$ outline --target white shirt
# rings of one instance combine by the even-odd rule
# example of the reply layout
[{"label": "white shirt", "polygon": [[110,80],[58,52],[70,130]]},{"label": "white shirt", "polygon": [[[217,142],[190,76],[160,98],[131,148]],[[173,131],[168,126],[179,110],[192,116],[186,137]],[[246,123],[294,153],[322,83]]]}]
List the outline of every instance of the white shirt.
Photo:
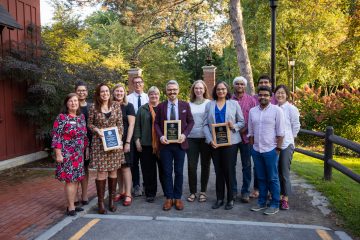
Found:
[{"label": "white shirt", "polygon": [[149,99],[147,94],[145,93],[137,94],[139,93],[134,92],[130,94],[127,97],[128,102],[132,103],[134,105],[135,113],[136,114],[138,110],[138,100],[139,94],[141,97],[141,106],[149,102]]},{"label": "white shirt", "polygon": [[[175,111],[175,117],[176,119],[174,120],[179,120],[178,107],[178,99],[176,99],[174,103],[173,101],[174,105]],[[171,103],[168,99],[167,110],[167,119],[170,120],[171,109],[172,107],[172,101]]]},{"label": "white shirt", "polygon": [[209,99],[205,99],[205,101],[204,102],[200,104],[196,104],[191,102],[189,103],[192,115],[193,115],[194,123],[195,123],[189,135],[188,134],[188,138],[205,138],[205,134],[204,133],[203,128],[205,124],[204,120],[205,110],[206,104],[211,101]]},{"label": "white shirt", "polygon": [[285,135],[283,140],[282,149],[286,149],[291,143],[295,148],[294,139],[297,135],[300,129],[300,124],[299,117],[300,115],[298,109],[293,105],[288,102],[285,102],[285,103],[279,106],[283,111],[284,112],[285,122]]},{"label": "white shirt", "polygon": [[262,153],[268,152],[276,148],[277,144],[276,136],[283,137],[285,134],[285,125],[284,114],[280,107],[277,106],[270,103],[267,107],[263,109],[259,106],[254,107],[250,109],[249,115],[248,126],[248,137],[253,136],[254,138],[254,143],[253,147],[255,151]]}]

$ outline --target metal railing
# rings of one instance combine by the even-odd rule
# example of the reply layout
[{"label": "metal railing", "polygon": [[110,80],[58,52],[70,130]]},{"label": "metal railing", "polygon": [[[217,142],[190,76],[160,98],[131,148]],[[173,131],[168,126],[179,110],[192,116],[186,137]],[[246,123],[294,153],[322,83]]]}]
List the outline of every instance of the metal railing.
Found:
[{"label": "metal railing", "polygon": [[360,155],[360,144],[356,143],[344,138],[334,135],[333,127],[328,126],[325,133],[323,132],[318,132],[307,130],[301,129],[299,133],[314,136],[325,139],[324,150],[324,154],[315,153],[304,149],[296,148],[295,151],[305,155],[319,159],[324,161],[324,179],[328,181],[332,180],[332,168],[334,168],[355,181],[360,183],[360,175],[354,172],[348,168],[334,160],[333,157],[334,144],[337,144],[346,148],[352,150]]}]

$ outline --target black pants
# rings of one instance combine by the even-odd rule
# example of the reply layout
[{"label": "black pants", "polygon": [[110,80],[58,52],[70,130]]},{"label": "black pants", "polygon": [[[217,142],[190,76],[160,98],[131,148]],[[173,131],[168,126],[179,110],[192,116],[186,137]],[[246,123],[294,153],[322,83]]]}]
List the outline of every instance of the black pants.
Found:
[{"label": "black pants", "polygon": [[163,171],[160,163],[160,159],[154,154],[152,153],[153,149],[152,146],[142,146],[142,151],[140,160],[141,162],[141,168],[143,176],[144,188],[145,196],[148,197],[155,197],[157,192],[157,168],[158,166],[159,176],[160,182],[163,189]]},{"label": "black pants", "polygon": [[189,145],[189,149],[187,150],[188,164],[188,176],[190,193],[194,194],[197,193],[197,168],[199,160],[199,156],[200,154],[201,176],[201,192],[207,192],[207,186],[209,178],[210,170],[210,160],[211,158],[210,153],[210,149],[209,145],[205,143],[205,138],[188,138]]},{"label": "black pants", "polygon": [[233,200],[233,188],[232,190],[233,182],[234,177],[233,176],[235,166],[234,162],[234,158],[237,158],[237,144],[228,146],[220,147],[213,149],[211,154],[215,170],[216,178],[216,190],[217,200],[224,200],[225,196],[225,184],[227,189],[227,202]]},{"label": "black pants", "polygon": [[131,170],[132,176],[133,187],[140,186],[140,172],[139,163],[141,153],[139,153],[134,147],[133,158],[133,162],[131,166]]}]

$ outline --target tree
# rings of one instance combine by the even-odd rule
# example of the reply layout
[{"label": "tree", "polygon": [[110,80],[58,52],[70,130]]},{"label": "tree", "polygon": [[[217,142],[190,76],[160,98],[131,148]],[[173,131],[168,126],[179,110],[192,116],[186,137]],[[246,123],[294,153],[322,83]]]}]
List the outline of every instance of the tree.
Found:
[{"label": "tree", "polygon": [[248,81],[248,89],[252,96],[255,92],[252,71],[250,61],[248,53],[247,46],[243,24],[243,19],[240,0],[230,0],[229,5],[229,16],[231,27],[231,32],[233,36],[235,48],[237,53],[237,60],[241,75],[245,77]]}]

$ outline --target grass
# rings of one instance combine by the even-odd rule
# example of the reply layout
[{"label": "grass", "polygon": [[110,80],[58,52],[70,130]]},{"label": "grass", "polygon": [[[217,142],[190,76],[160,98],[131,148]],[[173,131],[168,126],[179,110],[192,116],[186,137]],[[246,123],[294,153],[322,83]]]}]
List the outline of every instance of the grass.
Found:
[{"label": "grass", "polygon": [[[333,211],[344,223],[344,228],[348,230],[352,234],[357,237],[360,237],[360,184],[351,179],[335,169],[333,169],[332,176],[332,181],[327,182],[323,180],[323,161],[297,153],[295,153],[291,168],[296,173],[304,178],[310,183],[314,185],[318,191],[323,193],[323,195],[327,197],[330,202],[330,206]],[[342,157],[335,157],[336,161],[349,168],[360,175],[360,158]]]}]

